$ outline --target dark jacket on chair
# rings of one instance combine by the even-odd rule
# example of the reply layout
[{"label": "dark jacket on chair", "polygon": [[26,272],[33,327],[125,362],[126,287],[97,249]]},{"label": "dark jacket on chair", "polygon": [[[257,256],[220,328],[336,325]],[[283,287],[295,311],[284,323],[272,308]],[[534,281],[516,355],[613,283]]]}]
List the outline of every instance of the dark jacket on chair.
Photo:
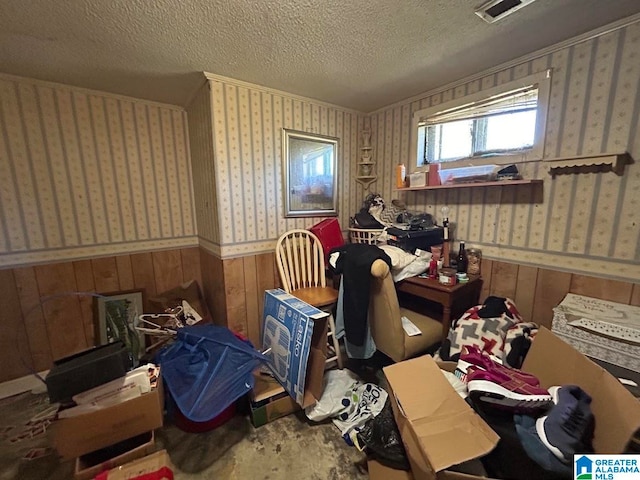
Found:
[{"label": "dark jacket on chair", "polygon": [[371,275],[370,271],[372,263],[377,259],[381,259],[391,266],[391,261],[388,255],[381,249],[374,245],[364,244],[348,244],[331,250],[331,253],[337,252],[341,254],[336,262],[335,273],[342,274],[342,279],[344,290],[343,308],[345,327],[345,334],[348,341],[353,344],[359,346],[363,345],[365,339],[369,300]]}]

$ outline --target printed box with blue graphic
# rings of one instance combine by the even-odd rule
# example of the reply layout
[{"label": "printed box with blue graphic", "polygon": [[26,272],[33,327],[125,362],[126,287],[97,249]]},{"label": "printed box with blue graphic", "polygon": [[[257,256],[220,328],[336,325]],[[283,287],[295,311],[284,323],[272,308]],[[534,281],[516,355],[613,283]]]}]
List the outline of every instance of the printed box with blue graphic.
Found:
[{"label": "printed box with blue graphic", "polygon": [[322,396],[324,369],[327,352],[327,344],[328,314],[279,289],[265,290],[265,296],[262,327],[262,345],[264,350],[270,349],[267,354],[270,360],[270,367],[279,381],[296,402],[304,408],[313,404]]}]

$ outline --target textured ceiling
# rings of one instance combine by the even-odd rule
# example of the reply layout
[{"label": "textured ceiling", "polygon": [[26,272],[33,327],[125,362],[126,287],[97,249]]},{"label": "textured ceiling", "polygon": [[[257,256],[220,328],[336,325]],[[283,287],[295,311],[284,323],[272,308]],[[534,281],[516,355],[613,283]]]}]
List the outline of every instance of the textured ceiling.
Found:
[{"label": "textured ceiling", "polygon": [[473,13],[485,0],[74,0],[1,0],[0,5],[0,71],[184,106],[202,80],[203,70],[367,112],[438,87],[633,14],[640,12],[640,0],[538,0],[493,25],[487,24]]}]

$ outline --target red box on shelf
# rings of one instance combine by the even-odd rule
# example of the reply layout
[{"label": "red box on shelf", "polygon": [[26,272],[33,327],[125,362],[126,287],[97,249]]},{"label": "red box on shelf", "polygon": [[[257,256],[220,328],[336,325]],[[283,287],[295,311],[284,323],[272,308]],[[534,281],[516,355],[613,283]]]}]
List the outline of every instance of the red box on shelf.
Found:
[{"label": "red box on shelf", "polygon": [[330,250],[336,247],[342,246],[345,243],[339,223],[338,219],[334,218],[326,219],[309,228],[310,231],[318,237],[322,245],[325,256],[325,262],[328,262],[328,258]]}]

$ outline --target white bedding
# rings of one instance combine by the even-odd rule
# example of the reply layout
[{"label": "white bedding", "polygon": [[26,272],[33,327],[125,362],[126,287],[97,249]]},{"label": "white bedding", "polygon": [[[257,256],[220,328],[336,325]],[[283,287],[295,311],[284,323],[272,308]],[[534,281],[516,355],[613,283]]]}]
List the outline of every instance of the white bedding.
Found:
[{"label": "white bedding", "polygon": [[384,250],[390,258],[392,263],[391,272],[394,282],[398,282],[408,277],[415,276],[427,271],[431,258],[431,252],[423,252],[419,257],[394,246],[388,245],[380,245],[379,247]]}]

